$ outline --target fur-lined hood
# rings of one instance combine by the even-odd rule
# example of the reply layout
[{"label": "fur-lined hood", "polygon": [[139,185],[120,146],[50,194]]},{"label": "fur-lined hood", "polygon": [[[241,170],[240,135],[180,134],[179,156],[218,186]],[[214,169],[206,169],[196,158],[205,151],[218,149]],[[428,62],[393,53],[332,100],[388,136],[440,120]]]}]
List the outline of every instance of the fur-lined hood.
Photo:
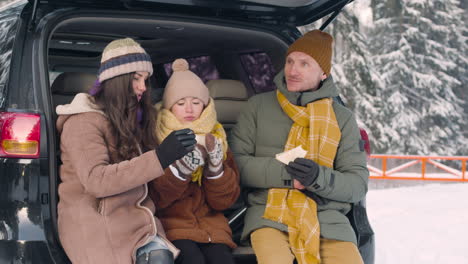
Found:
[{"label": "fur-lined hood", "polygon": [[70,116],[76,114],[88,112],[96,112],[101,114],[105,116],[104,112],[100,110],[98,106],[94,104],[92,96],[86,93],[78,93],[74,98],[70,104],[62,105],[57,105],[56,112],[58,116],[57,123],[57,128],[59,133],[62,133],[63,125]]}]

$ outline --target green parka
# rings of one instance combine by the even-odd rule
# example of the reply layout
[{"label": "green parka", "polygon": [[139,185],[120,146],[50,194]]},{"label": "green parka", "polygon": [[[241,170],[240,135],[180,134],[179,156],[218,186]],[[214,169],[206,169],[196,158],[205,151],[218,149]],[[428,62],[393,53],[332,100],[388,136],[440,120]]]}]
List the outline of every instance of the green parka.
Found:
[{"label": "green parka", "polygon": [[[288,135],[293,122],[283,111],[277,100],[276,91],[256,95],[249,99],[248,105],[240,114],[237,124],[232,131],[229,142],[240,171],[242,187],[248,190],[247,202],[248,206],[242,238],[242,242],[247,242],[252,231],[264,227],[271,227],[287,232],[287,226],[262,218],[267,200],[268,188],[292,188],[292,178],[285,169],[285,165],[275,159],[275,154],[283,152]],[[359,129],[356,121],[351,111],[338,103],[334,102],[333,107],[341,133],[341,137],[334,163],[333,169],[322,166],[316,181],[306,188],[324,199],[326,204],[318,205],[318,215],[321,231],[321,236],[325,238],[352,242],[356,243],[356,237],[346,215],[351,210],[351,204],[362,200],[366,194],[369,173],[366,164],[366,156],[362,147]],[[289,92],[284,81],[284,73],[280,72],[275,78],[275,83],[277,87],[286,97],[292,103],[303,106],[318,99],[335,97],[339,94],[331,77],[327,78],[319,90],[308,92]]]}]

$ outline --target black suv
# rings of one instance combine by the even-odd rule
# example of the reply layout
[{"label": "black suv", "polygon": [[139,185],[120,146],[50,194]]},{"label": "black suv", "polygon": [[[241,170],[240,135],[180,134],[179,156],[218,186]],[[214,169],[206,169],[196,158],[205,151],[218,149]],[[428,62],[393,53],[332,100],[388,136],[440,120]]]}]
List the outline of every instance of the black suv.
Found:
[{"label": "black suv", "polygon": [[[170,63],[176,58],[185,58],[191,63],[191,69],[206,82],[215,101],[220,120],[228,131],[235,124],[237,115],[250,96],[274,89],[272,78],[283,66],[285,52],[289,44],[301,35],[297,28],[327,16],[323,29],[350,0],[269,1],[263,0],[240,1],[190,0],[22,0],[0,8],[0,141],[0,263],[70,263],[60,244],[57,233],[57,189],[60,179],[58,172],[59,160],[58,139],[55,127],[55,106],[70,102],[76,93],[88,91],[95,80],[102,50],[110,41],[128,36],[139,42],[152,57],[155,73],[152,82],[154,101],[159,101],[170,72]],[[354,205],[348,216],[358,236],[358,246],[366,264],[374,263],[374,235],[367,221],[364,201]],[[226,213],[234,232],[234,239],[238,241],[245,209],[242,199]],[[249,247],[239,247],[234,253],[239,263],[255,263],[255,257]]]}]

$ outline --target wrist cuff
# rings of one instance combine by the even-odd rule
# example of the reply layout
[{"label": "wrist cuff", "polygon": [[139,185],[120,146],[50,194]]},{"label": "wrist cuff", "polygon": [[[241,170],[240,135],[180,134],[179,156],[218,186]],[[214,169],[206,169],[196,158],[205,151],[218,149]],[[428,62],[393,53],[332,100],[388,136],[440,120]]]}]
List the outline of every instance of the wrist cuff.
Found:
[{"label": "wrist cuff", "polygon": [[213,166],[210,164],[208,165],[207,176],[207,177],[211,177],[216,176],[222,173],[223,171],[223,164],[221,163],[217,166]]},{"label": "wrist cuff", "polygon": [[172,165],[169,165],[169,168],[174,176],[179,179],[183,181],[185,181],[187,180],[179,175],[179,171]]}]

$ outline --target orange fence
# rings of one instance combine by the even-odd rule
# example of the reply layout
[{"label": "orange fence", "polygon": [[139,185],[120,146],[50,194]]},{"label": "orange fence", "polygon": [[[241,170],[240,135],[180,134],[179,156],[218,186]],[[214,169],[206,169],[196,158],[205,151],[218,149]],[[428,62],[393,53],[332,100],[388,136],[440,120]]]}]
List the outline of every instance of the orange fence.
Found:
[{"label": "orange fence", "polygon": [[371,179],[385,179],[408,180],[419,180],[442,181],[455,181],[468,182],[468,176],[466,173],[468,156],[455,156],[451,157],[445,156],[413,156],[391,155],[371,155],[368,163],[368,167]]}]

